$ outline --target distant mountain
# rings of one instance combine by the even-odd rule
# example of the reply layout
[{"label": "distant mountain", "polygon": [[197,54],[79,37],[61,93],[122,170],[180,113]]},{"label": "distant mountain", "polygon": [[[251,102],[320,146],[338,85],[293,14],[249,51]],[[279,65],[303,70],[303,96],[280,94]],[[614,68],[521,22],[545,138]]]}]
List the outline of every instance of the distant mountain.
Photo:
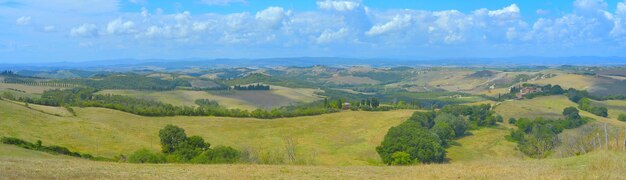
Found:
[{"label": "distant mountain", "polygon": [[481,58],[450,58],[428,59],[397,59],[375,58],[362,59],[352,58],[318,57],[263,58],[261,59],[204,59],[200,58],[182,59],[123,59],[77,62],[32,63],[24,64],[0,64],[0,69],[21,70],[42,70],[47,71],[65,69],[99,70],[112,71],[141,70],[171,70],[193,68],[201,68],[205,69],[210,68],[237,67],[260,67],[293,66],[304,67],[317,65],[336,66],[367,65],[376,67],[385,66],[529,66],[587,65],[592,66],[621,65],[626,65],[626,57],[599,57],[591,56],[569,57],[529,57]]}]

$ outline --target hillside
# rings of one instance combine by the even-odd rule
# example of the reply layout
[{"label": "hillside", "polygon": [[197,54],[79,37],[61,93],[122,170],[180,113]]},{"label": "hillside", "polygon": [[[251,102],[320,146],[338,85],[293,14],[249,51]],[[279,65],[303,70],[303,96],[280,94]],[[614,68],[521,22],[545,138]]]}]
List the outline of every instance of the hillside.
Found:
[{"label": "hillside", "polygon": [[205,117],[164,117],[154,118],[138,116],[113,110],[98,108],[75,108],[78,117],[59,117],[43,113],[15,104],[0,100],[0,132],[0,136],[12,136],[31,141],[41,140],[46,144],[62,145],[74,150],[102,156],[111,157],[121,154],[128,154],[143,147],[151,149],[155,151],[159,150],[158,130],[168,124],[175,124],[185,129],[188,134],[201,136],[213,145],[226,145],[249,151],[264,156],[266,163],[278,163],[284,156],[285,141],[290,140],[296,148],[296,154],[300,164],[345,165],[357,165],[380,164],[380,159],[374,148],[379,144],[389,127],[394,126],[405,120],[410,115],[412,111],[362,112],[344,112],[315,116],[269,120]]},{"label": "hillside", "polygon": [[4,145],[0,145],[0,174],[9,179],[45,179],[49,178],[68,179],[82,178],[91,179],[161,179],[165,178],[198,179],[208,178],[223,179],[387,179],[391,178],[396,179],[509,179],[620,179],[626,176],[626,156],[623,152],[607,151],[599,151],[580,156],[560,159],[530,160],[502,160],[486,159],[482,161],[463,162],[447,164],[436,164],[399,167],[379,166],[349,166],[345,167],[327,166],[253,165],[244,164],[226,165],[197,165],[169,164],[155,165],[97,162],[51,155]]}]

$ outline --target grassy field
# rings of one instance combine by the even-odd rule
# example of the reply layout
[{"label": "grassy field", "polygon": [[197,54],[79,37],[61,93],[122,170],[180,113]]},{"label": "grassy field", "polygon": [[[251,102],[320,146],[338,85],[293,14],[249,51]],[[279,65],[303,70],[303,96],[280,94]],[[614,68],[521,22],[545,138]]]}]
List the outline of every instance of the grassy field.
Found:
[{"label": "grassy field", "polygon": [[180,106],[196,106],[195,100],[200,99],[209,99],[217,101],[219,104],[229,108],[236,108],[249,110],[253,110],[259,108],[271,108],[289,105],[301,102],[312,102],[320,99],[321,98],[314,94],[318,90],[310,89],[299,89],[276,86],[272,86],[272,90],[268,91],[213,91],[209,92],[205,91],[191,91],[185,90],[163,91],[148,91],[126,90],[105,90],[97,93],[102,94],[112,94],[129,96],[154,100]]},{"label": "grassy field", "polygon": [[22,91],[23,91],[27,94],[40,94],[44,92],[45,90],[56,89],[64,89],[59,87],[43,86],[33,86],[18,84],[0,83],[0,91],[7,91],[16,94],[21,94],[18,92],[16,92],[8,89],[16,89]]},{"label": "grassy field", "polygon": [[[531,118],[541,117],[557,119],[559,118],[563,118],[562,113],[563,109],[567,107],[577,107],[576,103],[572,102],[564,96],[547,96],[545,97],[539,97],[531,99],[517,100],[505,101],[496,106],[495,111],[507,120],[511,117],[518,118],[524,117]],[[622,106],[608,106],[610,116],[608,118],[597,116],[585,111],[580,111],[580,115],[592,118],[601,123],[607,123],[619,127],[626,127],[626,123],[617,120],[616,112],[624,111]],[[621,104],[624,102],[616,101],[607,101],[600,103]],[[621,107],[621,109],[616,107]]]},{"label": "grassy field", "polygon": [[368,112],[345,112],[316,116],[269,120],[205,117],[161,117],[157,118],[143,117],[112,110],[99,108],[75,108],[77,117],[58,117],[32,110],[22,106],[4,101],[0,102],[0,136],[14,136],[30,141],[42,140],[46,144],[62,145],[74,150],[107,157],[111,157],[121,154],[128,154],[141,148],[147,148],[155,151],[159,150],[158,130],[168,124],[174,124],[184,128],[189,135],[198,135],[214,145],[226,145],[253,152],[264,158],[283,158],[286,139],[290,139],[296,148],[297,164],[343,165],[359,165],[380,164],[379,156],[375,151],[375,147],[380,144],[389,127],[397,125],[409,117],[412,111]]},{"label": "grassy field", "polygon": [[327,81],[337,84],[347,84],[351,85],[360,84],[379,84],[380,82],[376,80],[366,77],[346,76],[341,76],[337,75],[327,79]]},{"label": "grassy field", "polygon": [[598,151],[581,156],[559,159],[531,160],[493,159],[486,159],[482,161],[460,162],[455,162],[448,164],[438,164],[394,167],[380,166],[349,166],[345,167],[329,166],[255,165],[242,164],[228,165],[197,165],[169,164],[155,165],[97,162],[79,159],[55,156],[4,145],[0,145],[0,174],[9,179],[153,179],[169,179],[174,177],[178,179],[461,179],[605,179],[626,179],[626,153],[613,151]]}]

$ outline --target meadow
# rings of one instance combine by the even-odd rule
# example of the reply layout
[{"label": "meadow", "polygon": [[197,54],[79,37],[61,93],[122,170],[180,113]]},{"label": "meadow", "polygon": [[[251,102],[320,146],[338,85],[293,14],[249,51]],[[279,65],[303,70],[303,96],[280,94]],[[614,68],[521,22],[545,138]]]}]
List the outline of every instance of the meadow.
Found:
[{"label": "meadow", "polygon": [[[255,154],[261,163],[282,163],[305,164],[334,165],[361,165],[380,164],[379,157],[374,148],[379,144],[389,128],[403,122],[413,111],[366,112],[345,112],[314,116],[268,120],[209,117],[143,117],[108,109],[96,108],[75,108],[77,117],[60,117],[47,114],[27,108],[23,106],[5,101],[0,101],[0,136],[9,136],[22,138],[29,141],[41,140],[46,144],[62,145],[74,150],[100,156],[111,157],[121,154],[129,154],[141,148],[146,148],[156,151],[160,148],[158,136],[158,130],[168,124],[175,124],[185,129],[188,134],[201,136],[213,145],[226,145],[249,151]],[[284,162],[284,150],[288,144],[296,148],[297,162]]]},{"label": "meadow", "polygon": [[300,103],[306,103],[320,100],[321,98],[315,94],[318,90],[302,88],[290,88],[278,86],[272,86],[270,91],[237,91],[233,90],[229,91],[199,91],[183,90],[161,91],[118,90],[104,90],[97,93],[100,94],[108,94],[129,96],[134,97],[153,100],[179,106],[197,106],[194,100],[201,99],[208,99],[217,101],[221,105],[228,108],[235,108],[247,110],[254,110],[258,108],[263,108],[267,109],[290,105]]},{"label": "meadow", "polygon": [[0,145],[0,174],[9,179],[109,179],[168,179],[172,178],[181,179],[391,179],[514,179],[622,179],[626,177],[626,154],[618,151],[599,151],[580,156],[566,158],[537,160],[533,159],[488,159],[464,162],[456,162],[445,164],[431,164],[408,166],[345,166],[341,167],[333,166],[308,166],[240,164],[224,165],[149,164],[136,164],[101,162],[97,162],[73,158],[56,156],[5,145]]}]

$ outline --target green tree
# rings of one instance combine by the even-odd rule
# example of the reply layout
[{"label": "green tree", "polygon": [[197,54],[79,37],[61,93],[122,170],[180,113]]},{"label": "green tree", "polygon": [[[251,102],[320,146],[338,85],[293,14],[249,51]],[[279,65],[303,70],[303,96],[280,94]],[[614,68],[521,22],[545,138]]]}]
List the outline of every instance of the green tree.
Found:
[{"label": "green tree", "polygon": [[440,139],[441,139],[443,144],[446,145],[447,145],[447,141],[455,137],[455,133],[452,127],[447,123],[442,121],[439,121],[435,123],[431,130],[436,134],[437,134]]},{"label": "green tree", "polygon": [[162,148],[162,152],[167,153],[174,153],[172,152],[176,151],[176,148],[180,146],[187,141],[187,137],[183,129],[177,126],[173,125],[168,125],[163,129],[159,130],[159,135],[161,143]]},{"label": "green tree", "polygon": [[378,146],[376,150],[385,164],[391,165],[394,159],[392,155],[397,152],[405,152],[410,154],[410,159],[425,163],[430,163],[443,162],[445,157],[445,151],[439,138],[433,133],[426,129],[416,122],[411,121],[407,121],[399,125],[391,128],[390,128],[383,141],[380,146]]},{"label": "green tree", "polygon": [[463,136],[469,127],[468,123],[461,117],[446,113],[441,113],[434,119],[435,125],[438,123],[444,123],[448,124],[451,129],[452,127],[453,133],[450,134],[454,136],[450,137],[450,138],[457,137],[459,137]]},{"label": "green tree", "polygon": [[618,118],[619,122],[620,121],[626,122],[626,114],[620,114]]}]

